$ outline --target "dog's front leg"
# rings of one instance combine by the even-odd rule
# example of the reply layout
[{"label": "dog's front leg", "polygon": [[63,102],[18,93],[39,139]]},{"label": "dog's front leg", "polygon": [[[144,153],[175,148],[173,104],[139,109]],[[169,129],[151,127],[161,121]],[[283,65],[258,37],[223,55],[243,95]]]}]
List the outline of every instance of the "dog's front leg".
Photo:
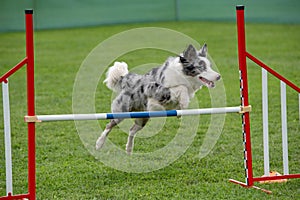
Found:
[{"label": "dog's front leg", "polygon": [[147,104],[147,110],[150,111],[156,111],[165,110],[165,108],[160,104],[158,100],[151,98],[149,98]]},{"label": "dog's front leg", "polygon": [[183,97],[180,99],[180,108],[181,110],[186,109],[188,108],[190,100],[188,96],[189,95],[185,96],[181,96]]},{"label": "dog's front leg", "polygon": [[179,89],[179,105],[181,110],[186,109],[188,108],[190,101],[189,92],[188,94],[188,89],[185,87],[181,86]]},{"label": "dog's front leg", "polygon": [[180,85],[178,86],[177,86],[170,88],[172,93],[173,98],[172,96],[173,101],[176,101],[176,107],[173,108],[175,109],[184,109],[188,108],[189,103],[190,101],[190,97],[188,91],[188,90],[185,86],[181,85]]}]

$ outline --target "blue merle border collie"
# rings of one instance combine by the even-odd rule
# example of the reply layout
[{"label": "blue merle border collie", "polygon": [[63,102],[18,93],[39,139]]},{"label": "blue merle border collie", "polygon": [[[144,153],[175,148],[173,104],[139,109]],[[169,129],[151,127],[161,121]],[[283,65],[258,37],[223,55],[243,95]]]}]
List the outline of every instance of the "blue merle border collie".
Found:
[{"label": "blue merle border collie", "polygon": [[[203,85],[209,88],[215,87],[215,81],[218,81],[222,77],[218,73],[212,70],[211,63],[207,57],[207,46],[205,43],[198,52],[195,47],[190,44],[187,48],[180,56],[174,57],[169,57],[162,66],[155,68],[143,75],[136,74],[128,72],[127,64],[124,62],[115,62],[113,66],[109,68],[104,81],[109,89],[110,89],[117,93],[117,97],[113,101],[111,105],[111,112],[151,111],[177,109],[184,109],[188,108],[190,100],[194,95]],[[126,146],[126,150],[129,155],[132,153],[134,142],[134,135],[145,126],[149,119],[147,118],[139,118],[134,120],[134,124],[130,129],[128,139]],[[120,123],[124,119],[112,119],[106,126],[106,128],[96,142],[96,150],[102,148],[108,135],[114,126]]]}]

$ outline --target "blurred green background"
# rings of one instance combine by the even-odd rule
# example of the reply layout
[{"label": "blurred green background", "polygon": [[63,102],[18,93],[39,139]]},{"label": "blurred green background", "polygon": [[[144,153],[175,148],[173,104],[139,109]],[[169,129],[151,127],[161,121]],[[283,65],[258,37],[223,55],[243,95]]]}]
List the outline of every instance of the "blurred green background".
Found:
[{"label": "blurred green background", "polygon": [[74,0],[52,0],[48,1],[36,0],[0,0],[0,32],[15,31],[24,30],[24,9],[33,8],[34,12],[35,28],[40,29],[64,28],[94,26],[108,24],[113,24],[160,21],[189,21],[193,20],[210,21],[235,21],[235,5],[242,4],[246,6],[246,18],[248,22],[285,23],[300,24],[300,0],[254,0],[250,1],[236,0],[169,0]]}]

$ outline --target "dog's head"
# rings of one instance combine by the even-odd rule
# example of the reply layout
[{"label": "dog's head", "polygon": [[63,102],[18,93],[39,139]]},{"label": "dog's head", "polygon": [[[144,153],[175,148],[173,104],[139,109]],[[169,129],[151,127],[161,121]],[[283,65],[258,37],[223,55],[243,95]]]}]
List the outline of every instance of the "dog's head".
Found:
[{"label": "dog's head", "polygon": [[210,88],[216,87],[215,86],[215,81],[219,81],[221,77],[219,73],[215,72],[211,67],[211,63],[207,57],[207,46],[205,43],[202,48],[198,51],[196,49],[193,45],[189,45],[187,48],[180,57],[180,62],[182,63],[183,69],[183,73],[187,76],[194,77],[202,85],[204,85]]}]

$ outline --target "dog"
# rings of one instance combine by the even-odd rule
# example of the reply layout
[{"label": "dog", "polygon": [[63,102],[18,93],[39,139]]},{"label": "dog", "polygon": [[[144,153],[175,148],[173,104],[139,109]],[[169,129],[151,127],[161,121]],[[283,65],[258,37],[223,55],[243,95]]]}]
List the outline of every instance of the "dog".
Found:
[{"label": "dog", "polygon": [[[204,86],[211,88],[215,87],[215,82],[221,78],[220,74],[214,71],[211,67],[211,61],[207,58],[208,50],[207,46],[205,43],[198,52],[193,45],[189,45],[183,52],[183,53],[175,57],[169,57],[161,67],[154,68],[144,75],[135,74],[128,71],[128,65],[124,62],[115,62],[113,66],[109,68],[104,81],[109,89],[110,89],[117,93],[117,97],[113,101],[111,105],[111,109],[112,113],[119,112],[146,111],[168,110],[175,109],[184,109],[188,108],[189,102],[194,96],[196,92]],[[134,142],[134,137],[138,131],[142,129],[146,124],[150,118],[136,118],[134,124],[130,129],[126,147],[127,154],[131,155],[133,150]],[[124,119],[111,119],[102,133],[96,142],[96,150],[102,148],[108,135],[113,128]]]}]

